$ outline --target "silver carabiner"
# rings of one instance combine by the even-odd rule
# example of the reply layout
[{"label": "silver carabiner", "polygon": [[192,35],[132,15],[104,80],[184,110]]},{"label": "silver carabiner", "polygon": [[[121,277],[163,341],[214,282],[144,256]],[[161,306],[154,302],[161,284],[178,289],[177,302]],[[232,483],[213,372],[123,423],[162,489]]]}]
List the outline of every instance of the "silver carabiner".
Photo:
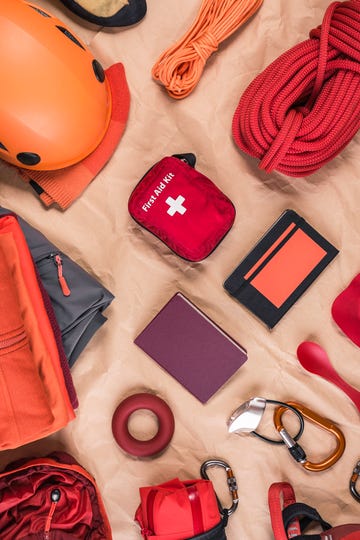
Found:
[{"label": "silver carabiner", "polygon": [[239,502],[238,493],[238,489],[236,479],[230,466],[225,462],[221,460],[214,459],[205,461],[201,466],[200,472],[203,479],[210,480],[206,472],[209,467],[220,467],[225,469],[227,476],[227,482],[228,486],[232,499],[232,506],[229,508],[223,508],[217,496],[217,499],[220,512],[223,516],[225,514],[229,516],[236,511]]}]

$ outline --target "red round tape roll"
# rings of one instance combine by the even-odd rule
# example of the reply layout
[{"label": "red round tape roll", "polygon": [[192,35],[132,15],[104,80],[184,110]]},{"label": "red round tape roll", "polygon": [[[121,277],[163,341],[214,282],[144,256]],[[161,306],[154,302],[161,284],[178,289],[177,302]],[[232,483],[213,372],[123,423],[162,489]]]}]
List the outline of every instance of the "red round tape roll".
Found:
[{"label": "red round tape roll", "polygon": [[[171,441],[174,431],[175,425],[173,413],[165,401],[155,395],[146,393],[139,393],[131,396],[122,401],[115,410],[112,420],[112,429],[115,440],[122,449],[129,454],[138,457],[151,457],[159,453],[165,449]],[[131,414],[141,409],[145,409],[149,410],[155,414],[159,424],[157,433],[152,439],[143,441],[135,438],[130,434],[128,427],[129,418]]]}]

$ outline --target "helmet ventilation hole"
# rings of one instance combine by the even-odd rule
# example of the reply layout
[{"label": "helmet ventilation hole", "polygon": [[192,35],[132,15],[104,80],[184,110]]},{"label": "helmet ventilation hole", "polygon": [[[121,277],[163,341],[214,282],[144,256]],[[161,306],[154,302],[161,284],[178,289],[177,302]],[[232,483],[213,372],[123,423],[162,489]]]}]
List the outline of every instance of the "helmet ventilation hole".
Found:
[{"label": "helmet ventilation hole", "polygon": [[30,8],[34,9],[37,12],[44,17],[49,18],[51,18],[50,14],[47,13],[36,6],[29,4],[28,4]]},{"label": "helmet ventilation hole", "polygon": [[104,70],[100,63],[95,58],[92,63],[93,69],[96,77],[99,82],[103,83],[105,79],[105,75]]},{"label": "helmet ventilation hole", "polygon": [[35,153],[27,152],[24,152],[17,154],[17,157],[18,161],[24,165],[32,166],[37,165],[40,161],[41,159],[39,155]]},{"label": "helmet ventilation hole", "polygon": [[85,50],[83,46],[80,42],[67,28],[60,26],[57,25],[56,28],[57,28],[68,38],[74,43],[78,46],[84,50]]}]

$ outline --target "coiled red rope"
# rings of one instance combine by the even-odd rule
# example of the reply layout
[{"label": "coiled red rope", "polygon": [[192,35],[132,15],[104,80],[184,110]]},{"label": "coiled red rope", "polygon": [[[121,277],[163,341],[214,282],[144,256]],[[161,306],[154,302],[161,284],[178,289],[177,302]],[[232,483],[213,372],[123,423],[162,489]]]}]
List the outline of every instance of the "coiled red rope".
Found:
[{"label": "coiled red rope", "polygon": [[232,127],[234,140],[243,151],[261,160],[258,167],[268,172],[276,170],[290,176],[301,177],[312,174],[332,159],[345,147],[360,128],[360,0],[348,0],[343,2],[333,2],[326,10],[322,24],[310,32],[310,38],[284,53],[253,80],[242,96],[234,115]]}]

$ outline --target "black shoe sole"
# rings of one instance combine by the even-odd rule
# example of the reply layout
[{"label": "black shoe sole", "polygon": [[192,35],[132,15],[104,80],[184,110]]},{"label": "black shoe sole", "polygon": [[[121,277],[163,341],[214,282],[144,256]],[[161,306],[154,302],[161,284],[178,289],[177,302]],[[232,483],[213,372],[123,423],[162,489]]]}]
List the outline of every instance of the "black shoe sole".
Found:
[{"label": "black shoe sole", "polygon": [[137,23],[145,16],[147,9],[146,0],[128,0],[128,4],[124,6],[115,14],[109,17],[101,17],[94,15],[89,11],[84,9],[74,0],[60,0],[67,8],[80,17],[92,23],[106,27],[119,27],[130,26]]}]

